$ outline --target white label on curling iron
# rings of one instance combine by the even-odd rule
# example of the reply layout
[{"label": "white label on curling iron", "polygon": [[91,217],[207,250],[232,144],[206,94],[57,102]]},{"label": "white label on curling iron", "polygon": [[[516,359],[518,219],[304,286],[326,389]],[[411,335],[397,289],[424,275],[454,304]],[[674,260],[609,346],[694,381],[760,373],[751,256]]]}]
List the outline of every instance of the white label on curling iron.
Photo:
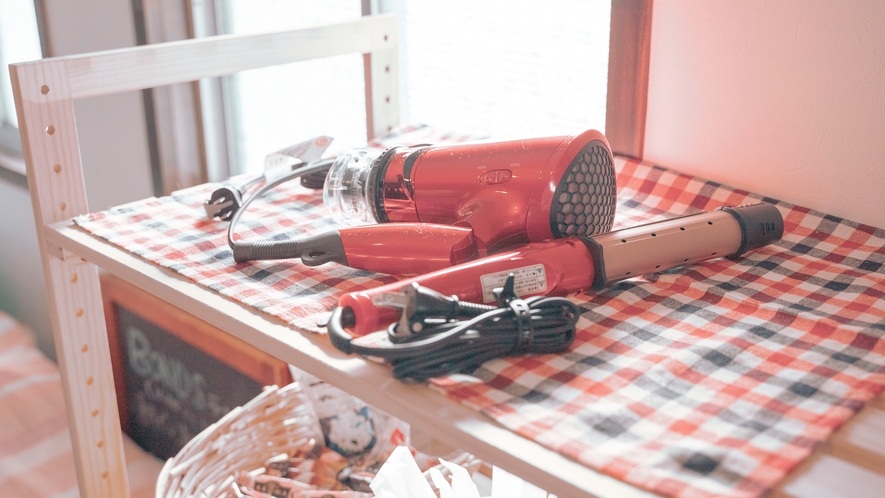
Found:
[{"label": "white label on curling iron", "polygon": [[484,302],[494,302],[495,298],[493,292],[495,288],[503,287],[506,280],[510,274],[514,274],[514,286],[515,293],[519,296],[523,296],[527,294],[543,292],[547,289],[547,284],[544,264],[538,264],[536,265],[528,266],[495,273],[485,274],[480,277],[483,293],[483,298]]}]

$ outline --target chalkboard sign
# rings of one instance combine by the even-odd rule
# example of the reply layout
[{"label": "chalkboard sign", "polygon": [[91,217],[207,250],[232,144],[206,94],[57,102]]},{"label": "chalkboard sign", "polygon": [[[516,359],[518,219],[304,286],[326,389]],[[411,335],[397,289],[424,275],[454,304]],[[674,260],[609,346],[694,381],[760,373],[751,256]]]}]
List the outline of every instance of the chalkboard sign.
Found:
[{"label": "chalkboard sign", "polygon": [[145,450],[163,459],[175,456],[184,445],[205,428],[235,407],[243,405],[260,393],[263,386],[271,384],[283,385],[292,381],[286,364],[165,302],[113,277],[102,276],[102,286],[122,429]]}]

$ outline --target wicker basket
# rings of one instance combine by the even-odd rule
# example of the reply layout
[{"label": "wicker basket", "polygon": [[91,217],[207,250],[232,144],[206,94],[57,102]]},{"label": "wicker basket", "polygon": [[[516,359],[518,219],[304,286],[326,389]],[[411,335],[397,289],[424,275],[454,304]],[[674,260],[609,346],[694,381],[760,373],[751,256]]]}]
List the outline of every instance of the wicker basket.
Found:
[{"label": "wicker basket", "polygon": [[218,497],[229,491],[236,471],[260,468],[270,456],[292,450],[313,437],[318,437],[318,427],[312,410],[299,383],[295,382],[282,388],[275,386],[268,387],[259,395],[243,406],[234,409],[215,423],[209,426],[185,445],[175,457],[169,459],[162,469],[157,481],[156,498]]}]

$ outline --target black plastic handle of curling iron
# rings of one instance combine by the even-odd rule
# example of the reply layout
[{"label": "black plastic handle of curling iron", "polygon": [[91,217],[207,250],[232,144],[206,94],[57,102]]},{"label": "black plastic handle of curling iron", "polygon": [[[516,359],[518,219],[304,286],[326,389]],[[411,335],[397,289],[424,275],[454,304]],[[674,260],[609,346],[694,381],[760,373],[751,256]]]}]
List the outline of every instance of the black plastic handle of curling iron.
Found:
[{"label": "black plastic handle of curling iron", "polygon": [[760,248],[782,238],[784,230],[784,220],[776,206],[766,203],[757,204],[734,207],[724,206],[717,209],[731,214],[737,221],[741,229],[741,244],[738,250],[728,257],[732,259],[737,259],[747,251]]}]

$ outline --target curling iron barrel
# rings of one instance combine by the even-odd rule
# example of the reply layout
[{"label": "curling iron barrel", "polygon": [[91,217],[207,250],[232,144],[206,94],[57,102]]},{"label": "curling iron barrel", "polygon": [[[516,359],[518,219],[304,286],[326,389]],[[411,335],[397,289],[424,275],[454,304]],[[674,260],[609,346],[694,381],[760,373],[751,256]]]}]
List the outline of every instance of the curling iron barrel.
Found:
[{"label": "curling iron barrel", "polygon": [[521,297],[537,295],[565,295],[589,289],[598,290],[615,281],[721,257],[737,258],[747,251],[764,246],[781,238],[784,230],[783,219],[775,206],[763,203],[738,207],[723,207],[718,210],[661,221],[592,236],[574,237],[528,244],[518,248],[417,277],[361,292],[344,295],[339,301],[343,326],[350,329],[357,336],[376,331],[378,326],[397,320],[396,310],[384,306],[384,296],[398,292],[406,286],[415,283],[462,301],[477,302],[493,302],[493,289],[501,286],[509,274],[515,276],[515,292]]}]

